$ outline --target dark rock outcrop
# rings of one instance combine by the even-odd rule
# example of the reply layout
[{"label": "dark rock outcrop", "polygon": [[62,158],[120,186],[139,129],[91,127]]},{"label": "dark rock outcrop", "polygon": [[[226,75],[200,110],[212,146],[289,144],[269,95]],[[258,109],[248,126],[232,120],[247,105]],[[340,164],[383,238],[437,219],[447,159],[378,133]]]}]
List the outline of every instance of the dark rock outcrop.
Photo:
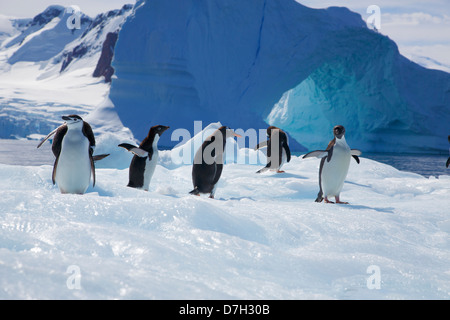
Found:
[{"label": "dark rock outcrop", "polygon": [[109,32],[107,35],[105,40],[103,44],[101,55],[98,62],[95,71],[94,69],[93,77],[99,77],[104,76],[107,83],[111,82],[111,78],[114,73],[114,69],[111,65],[112,60],[114,53],[114,49],[118,36],[118,32]]}]

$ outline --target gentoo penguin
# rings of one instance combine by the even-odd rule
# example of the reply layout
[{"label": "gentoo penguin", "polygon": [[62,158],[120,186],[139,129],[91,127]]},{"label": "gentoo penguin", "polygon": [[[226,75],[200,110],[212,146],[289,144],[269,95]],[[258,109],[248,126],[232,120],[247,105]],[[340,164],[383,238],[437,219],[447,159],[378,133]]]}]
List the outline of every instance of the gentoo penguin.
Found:
[{"label": "gentoo penguin", "polygon": [[53,167],[52,180],[53,184],[57,183],[61,193],[84,194],[90,184],[91,172],[93,179],[93,186],[95,186],[95,167],[94,162],[108,156],[108,154],[93,156],[95,145],[95,138],[91,126],[78,115],[62,116],[65,123],[50,133],[38,146],[38,148],[48,139],[55,134],[52,144],[52,151],[56,158]]},{"label": "gentoo penguin", "polygon": [[[449,157],[446,163],[446,167],[448,168],[450,164],[450,157]],[[448,138],[449,144],[450,142],[450,136],[449,134]],[[450,147],[449,149],[449,154],[450,152]]]},{"label": "gentoo penguin", "polygon": [[156,125],[151,127],[146,138],[141,143],[139,147],[126,143],[119,144],[119,147],[123,147],[134,154],[129,169],[129,182],[127,186],[130,187],[142,189],[148,192],[150,182],[155,170],[158,160],[158,149],[157,144],[162,133],[168,129],[168,126]]},{"label": "gentoo penguin", "polygon": [[326,150],[318,150],[310,152],[303,156],[303,158],[316,157],[321,159],[319,173],[319,184],[320,190],[317,197],[316,202],[321,202],[324,198],[326,203],[334,203],[327,198],[334,196],[337,203],[349,204],[346,202],[341,202],[339,197],[346,177],[348,172],[351,156],[359,163],[360,161],[358,156],[361,155],[361,151],[354,149],[350,149],[345,139],[345,129],[342,125],[338,125],[333,128],[334,138],[330,142]]},{"label": "gentoo penguin", "polygon": [[288,137],[284,131],[274,126],[269,126],[267,129],[268,140],[262,142],[255,146],[255,151],[263,147],[267,146],[267,165],[263,168],[257,171],[256,173],[262,173],[268,170],[276,171],[277,173],[281,173],[285,172],[280,170],[284,163],[289,162],[291,158]]},{"label": "gentoo penguin", "polygon": [[219,181],[223,167],[223,156],[227,138],[232,137],[242,137],[224,125],[218,129],[210,136],[206,138],[201,147],[197,151],[194,157],[194,162],[192,170],[192,180],[194,189],[189,193],[195,195],[200,195],[200,193],[210,193],[210,198],[214,198],[215,191],[217,182]]}]

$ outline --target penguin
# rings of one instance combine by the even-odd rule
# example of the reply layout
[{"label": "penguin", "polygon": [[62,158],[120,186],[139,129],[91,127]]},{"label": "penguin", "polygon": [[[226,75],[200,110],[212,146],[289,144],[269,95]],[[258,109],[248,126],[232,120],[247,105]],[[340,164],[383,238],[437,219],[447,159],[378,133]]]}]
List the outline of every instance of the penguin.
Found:
[{"label": "penguin", "polygon": [[267,165],[263,168],[257,171],[256,173],[262,173],[268,170],[276,171],[278,173],[284,173],[284,171],[280,170],[284,163],[290,162],[291,158],[291,154],[289,146],[289,142],[288,137],[284,131],[277,127],[273,126],[269,126],[267,129],[268,140],[257,144],[254,150],[257,150],[263,147],[267,146]]},{"label": "penguin", "polygon": [[326,203],[335,203],[329,200],[329,197],[335,196],[336,203],[348,204],[349,203],[340,201],[340,194],[349,168],[351,157],[353,157],[359,165],[360,161],[359,156],[361,155],[361,151],[356,149],[350,149],[345,139],[345,129],[342,125],[338,125],[333,128],[334,139],[330,141],[326,150],[318,150],[310,152],[304,155],[303,159],[311,157],[321,158],[319,173],[319,184],[320,190],[316,199],[315,202],[321,202],[324,198]]},{"label": "penguin", "polygon": [[[449,167],[450,163],[450,156],[447,160],[446,165],[447,169]],[[450,136],[449,134],[448,138],[449,144],[450,142]],[[449,154],[450,152],[450,147],[449,149]]]},{"label": "penguin", "polygon": [[194,189],[189,193],[198,196],[202,193],[209,193],[210,194],[209,198],[214,198],[215,191],[217,182],[219,181],[223,168],[223,156],[227,138],[232,137],[241,137],[241,135],[237,134],[232,130],[226,126],[222,126],[215,131],[212,135],[205,139],[201,147],[197,151],[194,157],[194,161],[192,169],[192,180]]},{"label": "penguin", "polygon": [[95,167],[94,162],[103,159],[110,154],[105,154],[92,156],[96,145],[94,135],[91,126],[78,115],[73,114],[68,116],[61,116],[65,123],[54,130],[38,145],[38,148],[47,140],[54,135],[52,146],[52,151],[55,157],[52,175],[52,180],[53,184],[57,184],[61,193],[80,194],[84,194],[88,188],[92,174],[93,187],[96,181],[95,174]]},{"label": "penguin", "polygon": [[158,149],[157,144],[162,133],[166,131],[170,127],[161,125],[156,125],[151,127],[147,135],[138,147],[131,144],[125,143],[117,145],[124,148],[134,154],[129,167],[129,181],[127,186],[148,191],[150,182],[154,173],[158,160]]}]

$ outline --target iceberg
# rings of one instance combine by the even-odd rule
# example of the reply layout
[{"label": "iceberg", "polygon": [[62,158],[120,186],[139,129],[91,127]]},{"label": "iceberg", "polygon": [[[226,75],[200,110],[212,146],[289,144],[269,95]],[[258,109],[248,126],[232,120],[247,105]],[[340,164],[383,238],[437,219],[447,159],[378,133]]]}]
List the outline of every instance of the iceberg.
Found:
[{"label": "iceberg", "polygon": [[[311,9],[293,0],[281,1],[262,0],[248,1],[195,1],[139,0],[120,31],[112,64],[115,72],[109,96],[121,120],[137,137],[144,136],[148,128],[148,122],[191,130],[193,121],[208,123],[219,122],[234,129],[265,128],[269,125],[281,126],[290,135],[293,149],[301,150],[325,147],[331,138],[331,128],[338,123],[347,127],[348,140],[351,145],[364,151],[437,152],[447,149],[450,95],[450,74],[440,71],[426,69],[401,56],[395,43],[387,37],[369,29],[359,14],[342,7],[332,7],[325,9]],[[162,138],[160,145],[172,146],[177,144],[167,136]]]}]

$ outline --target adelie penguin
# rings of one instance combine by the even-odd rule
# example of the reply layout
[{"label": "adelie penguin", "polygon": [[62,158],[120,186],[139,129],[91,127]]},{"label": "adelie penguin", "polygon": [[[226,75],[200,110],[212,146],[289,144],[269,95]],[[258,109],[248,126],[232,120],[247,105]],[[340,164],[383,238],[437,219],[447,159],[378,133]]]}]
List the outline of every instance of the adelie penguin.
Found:
[{"label": "adelie penguin", "polygon": [[257,171],[256,173],[262,173],[268,170],[276,171],[278,173],[284,173],[281,168],[285,163],[290,162],[291,156],[288,137],[284,131],[277,127],[273,126],[269,126],[267,129],[268,140],[261,142],[253,149],[257,150],[267,146],[267,165],[263,168]]},{"label": "adelie penguin", "polygon": [[326,150],[318,150],[310,152],[303,156],[303,158],[316,157],[321,159],[319,171],[319,184],[320,190],[315,201],[320,203],[324,199],[326,203],[335,203],[329,200],[329,197],[335,196],[336,203],[342,203],[347,204],[349,203],[340,201],[340,194],[349,168],[351,157],[355,159],[358,165],[360,161],[358,156],[361,155],[361,151],[354,149],[350,149],[345,139],[345,129],[342,125],[338,125],[333,128],[334,138],[330,142]]},{"label": "adelie penguin", "polygon": [[54,135],[52,146],[52,151],[56,158],[53,167],[52,180],[53,184],[57,183],[61,193],[80,194],[84,194],[90,184],[91,174],[93,179],[93,186],[95,186],[96,179],[95,176],[95,167],[94,162],[105,158],[109,154],[98,155],[94,156],[93,153],[96,145],[94,135],[91,126],[78,115],[70,115],[61,117],[66,122],[46,136],[38,146],[38,148],[47,140]]},{"label": "adelie penguin", "polygon": [[223,164],[224,162],[223,157],[226,144],[226,139],[230,137],[242,137],[224,125],[218,129],[210,136],[206,138],[201,147],[197,151],[194,157],[194,162],[192,170],[192,178],[194,189],[189,193],[195,195],[205,194],[210,193],[210,198],[214,198],[215,191],[218,180],[219,181],[223,168]]},{"label": "adelie penguin", "polygon": [[149,190],[149,185],[155,170],[158,160],[158,146],[157,146],[160,136],[170,127],[161,125],[156,125],[151,127],[146,138],[141,143],[139,147],[126,143],[119,144],[119,147],[123,147],[134,154],[129,167],[129,182],[127,186],[140,189],[147,191]]}]

